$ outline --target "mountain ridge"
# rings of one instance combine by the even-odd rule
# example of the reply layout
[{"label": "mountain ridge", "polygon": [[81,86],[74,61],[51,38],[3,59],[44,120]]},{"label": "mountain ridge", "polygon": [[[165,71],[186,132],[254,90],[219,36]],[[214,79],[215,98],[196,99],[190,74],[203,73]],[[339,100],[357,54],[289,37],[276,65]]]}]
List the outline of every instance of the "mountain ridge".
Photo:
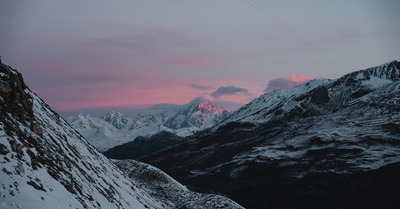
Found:
[{"label": "mountain ridge", "polygon": [[[400,115],[400,64],[396,60],[382,65],[351,73],[334,80],[315,80],[301,85],[273,91],[263,95],[241,108],[221,123],[207,131],[200,132],[190,137],[188,141],[155,154],[138,159],[158,167],[186,185],[224,194],[248,208],[292,208],[304,203],[303,208],[314,207],[311,202],[307,203],[306,199],[318,197],[320,193],[349,176],[370,171],[391,163],[400,162],[400,143],[399,139]],[[178,168],[186,172],[175,172]]]},{"label": "mountain ridge", "polygon": [[77,116],[72,116],[67,118],[71,125],[90,141],[95,147],[101,151],[105,151],[111,148],[134,140],[138,136],[149,137],[163,131],[174,133],[182,137],[190,135],[198,131],[208,128],[225,119],[231,114],[228,110],[216,105],[212,101],[202,98],[197,98],[186,104],[171,110],[155,113],[140,113],[134,117],[126,117],[121,113],[116,111],[112,111],[101,117],[94,117],[81,113]]}]

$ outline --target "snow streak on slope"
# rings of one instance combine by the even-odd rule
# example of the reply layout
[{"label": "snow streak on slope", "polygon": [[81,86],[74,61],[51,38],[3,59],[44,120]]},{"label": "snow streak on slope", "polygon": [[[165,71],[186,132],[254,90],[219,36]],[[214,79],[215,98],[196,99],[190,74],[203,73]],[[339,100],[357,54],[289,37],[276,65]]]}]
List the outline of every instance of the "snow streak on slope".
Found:
[{"label": "snow streak on slope", "polygon": [[71,125],[83,135],[94,146],[101,151],[105,151],[108,149],[133,140],[139,136],[149,137],[162,131],[166,131],[177,134],[179,136],[187,136],[193,134],[194,132],[208,128],[227,118],[231,113],[224,109],[215,105],[210,101],[198,98],[191,102],[176,109],[159,113],[140,113],[136,116],[131,118],[125,116],[118,112],[113,111],[100,118],[90,116],[82,113],[77,116],[67,118]]}]

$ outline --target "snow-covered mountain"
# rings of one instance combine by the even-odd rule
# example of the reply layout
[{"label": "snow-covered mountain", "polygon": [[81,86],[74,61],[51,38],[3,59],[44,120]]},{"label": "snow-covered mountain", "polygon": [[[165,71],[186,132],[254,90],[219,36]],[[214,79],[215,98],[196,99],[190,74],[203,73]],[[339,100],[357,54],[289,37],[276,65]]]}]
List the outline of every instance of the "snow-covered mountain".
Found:
[{"label": "snow-covered mountain", "polygon": [[[184,143],[158,153],[139,159],[160,168],[185,184],[224,194],[248,208],[330,208],[318,199],[323,197],[329,202],[334,202],[335,198],[341,197],[339,193],[330,193],[336,184],[352,185],[356,179],[365,177],[364,173],[392,163],[400,162],[400,62],[393,61],[376,67],[354,72],[333,80],[316,80],[297,86],[273,91],[265,94],[242,107],[226,120],[211,129],[194,134]],[[366,203],[377,207],[381,204],[392,206],[397,200],[389,200],[384,204],[381,195],[361,198],[357,194],[363,194],[361,185],[358,190],[349,188],[346,194],[354,196],[345,197],[351,201],[365,199]],[[365,186],[381,191],[371,176]],[[337,209],[350,206],[361,202],[343,202],[338,204]],[[393,184],[390,191],[400,191],[395,179],[386,179]],[[378,173],[388,171],[380,169]],[[392,166],[397,170],[400,166]],[[183,170],[187,172],[177,172]]]},{"label": "snow-covered mountain", "polygon": [[101,151],[105,151],[116,146],[133,140],[139,136],[149,137],[162,131],[166,131],[177,134],[179,136],[187,136],[196,132],[213,126],[231,115],[229,111],[212,103],[212,102],[203,98],[197,98],[188,104],[179,106],[171,110],[158,113],[140,113],[134,117],[126,117],[120,113],[115,111],[108,113],[102,117],[93,117],[82,113],[76,116],[67,117],[67,121],[87,139],[94,146]]},{"label": "snow-covered mountain", "polygon": [[[192,192],[160,171],[147,165],[132,161],[118,162],[118,167],[107,158],[100,153],[91,145],[61,117],[50,109],[45,103],[24,84],[21,74],[7,66],[0,64],[0,180],[0,208],[28,208],[32,209],[53,208],[175,208],[186,206],[196,208],[215,208],[222,205],[229,208],[242,208],[241,206],[223,196],[202,194]],[[124,121],[119,115],[104,118],[120,128],[124,125]]]}]

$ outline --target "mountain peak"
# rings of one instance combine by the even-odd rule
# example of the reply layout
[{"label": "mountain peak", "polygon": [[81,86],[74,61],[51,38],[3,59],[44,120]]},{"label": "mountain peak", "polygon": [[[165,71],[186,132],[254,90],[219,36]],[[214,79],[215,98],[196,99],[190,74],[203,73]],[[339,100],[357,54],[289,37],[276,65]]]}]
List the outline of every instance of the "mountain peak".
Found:
[{"label": "mountain peak", "polygon": [[187,104],[190,107],[195,107],[194,111],[199,111],[202,113],[206,114],[210,112],[215,113],[221,113],[224,111],[232,112],[227,109],[221,106],[217,105],[209,98],[202,96],[204,97],[197,97]]},{"label": "mountain peak", "polygon": [[120,129],[126,126],[128,122],[128,121],[123,114],[117,111],[112,111],[103,116],[104,121],[108,122],[118,129]]},{"label": "mountain peak", "polygon": [[206,114],[210,112],[215,113],[219,113],[224,111],[224,108],[217,106],[211,101],[209,100],[208,100],[201,102],[198,106],[198,107],[201,112]]},{"label": "mountain peak", "polygon": [[349,74],[343,76],[336,81],[335,84],[339,84],[342,83],[346,85],[361,85],[376,88],[381,86],[387,84],[400,80],[400,63],[395,60],[394,61],[388,62],[384,64],[373,67],[366,69],[353,72]]},{"label": "mountain peak", "polygon": [[364,74],[365,77],[377,77],[383,79],[391,80],[392,81],[396,81],[400,79],[400,63],[397,61],[396,60],[377,66],[373,67],[363,70],[355,72],[356,73],[360,73]]},{"label": "mountain peak", "polygon": [[124,117],[123,114],[118,111],[112,110],[114,111],[111,111],[105,114],[104,117],[104,118],[108,118],[112,119],[115,118],[119,118]]}]

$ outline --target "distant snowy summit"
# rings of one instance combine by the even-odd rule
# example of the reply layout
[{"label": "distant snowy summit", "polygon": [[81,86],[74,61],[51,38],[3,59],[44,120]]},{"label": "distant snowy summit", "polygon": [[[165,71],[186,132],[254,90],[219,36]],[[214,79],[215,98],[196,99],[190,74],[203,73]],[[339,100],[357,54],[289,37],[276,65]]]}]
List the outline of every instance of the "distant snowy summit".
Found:
[{"label": "distant snowy summit", "polygon": [[185,105],[180,105],[165,111],[156,113],[147,113],[143,112],[133,117],[126,117],[121,113],[116,111],[112,111],[101,117],[95,117],[82,113],[76,116],[67,117],[67,121],[87,139],[94,146],[101,151],[105,151],[116,146],[133,140],[139,136],[143,136],[148,137],[164,131],[174,133],[179,136],[187,136],[204,129],[212,127],[230,116],[232,113],[228,110],[220,106],[216,105],[211,101],[203,98],[197,98]]}]

